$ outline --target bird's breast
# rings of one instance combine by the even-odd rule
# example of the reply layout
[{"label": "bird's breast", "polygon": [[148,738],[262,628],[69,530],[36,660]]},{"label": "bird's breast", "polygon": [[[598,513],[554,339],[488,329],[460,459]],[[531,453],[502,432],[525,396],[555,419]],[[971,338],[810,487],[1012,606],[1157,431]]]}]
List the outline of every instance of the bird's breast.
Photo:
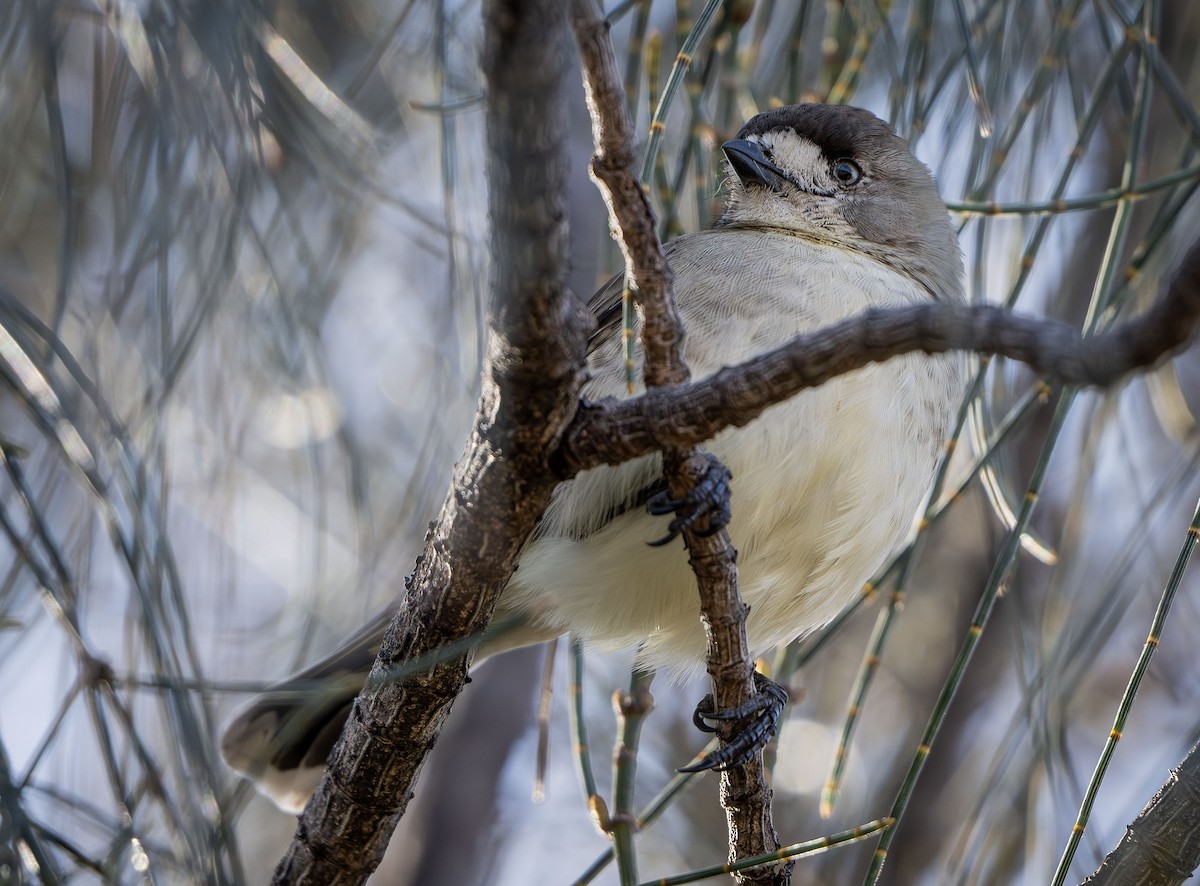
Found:
[{"label": "bird's breast", "polygon": [[[707,445],[733,473],[731,536],[738,550],[741,593],[751,608],[748,629],[756,653],[801,634],[831,619],[860,589],[905,535],[927,489],[961,394],[961,373],[955,357],[910,355],[852,372],[776,405],[746,427],[725,430]],[[704,647],[694,582],[683,550],[647,548],[646,542],[662,534],[662,525],[635,507],[600,527],[572,536],[571,520],[630,498],[659,469],[653,459],[584,474],[560,491],[546,521],[550,529],[518,570],[511,599],[544,603],[562,625],[607,647],[644,644],[646,662],[680,672],[702,666]],[[787,236],[714,231],[674,240],[668,253],[675,276],[676,302],[686,328],[684,354],[697,378],[874,307],[928,299],[925,289],[884,265],[856,253]],[[594,352],[588,397],[625,395],[618,334]]]}]

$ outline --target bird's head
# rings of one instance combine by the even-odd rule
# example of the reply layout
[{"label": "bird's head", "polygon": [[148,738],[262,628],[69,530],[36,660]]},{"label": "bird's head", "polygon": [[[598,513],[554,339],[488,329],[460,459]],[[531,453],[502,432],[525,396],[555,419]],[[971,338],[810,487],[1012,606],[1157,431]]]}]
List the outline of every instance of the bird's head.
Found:
[{"label": "bird's head", "polygon": [[907,144],[887,124],[866,110],[842,105],[800,104],[776,108],[753,117],[723,149],[730,169],[728,204],[719,226],[782,231],[866,254],[917,280],[939,299],[962,300],[962,259],[958,241],[929,169],[913,156]]}]

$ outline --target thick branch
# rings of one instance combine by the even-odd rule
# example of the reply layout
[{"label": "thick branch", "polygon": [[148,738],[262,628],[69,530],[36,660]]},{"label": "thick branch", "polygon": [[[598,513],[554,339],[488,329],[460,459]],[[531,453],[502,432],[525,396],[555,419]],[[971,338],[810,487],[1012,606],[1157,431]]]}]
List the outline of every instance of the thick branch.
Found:
[{"label": "thick branch", "polygon": [[302,816],[292,844],[276,871],[276,883],[350,884],[362,882],[376,866],[411,795],[416,776],[464,682],[468,661],[465,653],[399,682],[384,676],[399,663],[410,662],[483,631],[527,537],[546,506],[554,483],[545,459],[575,410],[583,375],[586,336],[593,324],[567,290],[566,163],[562,86],[566,76],[565,24],[559,0],[488,0],[484,4],[486,39],[484,67],[488,80],[489,198],[492,216],[489,355],[475,427],[440,515],[432,526],[397,617],[390,626],[370,678],[329,761],[324,779]]},{"label": "thick branch", "polygon": [[1200,864],[1200,745],[1196,745],[1132,824],[1119,844],[1109,854],[1096,872],[1084,881],[1085,886],[1115,886],[1122,883],[1131,886],[1178,886],[1186,881]]},{"label": "thick branch", "polygon": [[1105,333],[1084,338],[1068,324],[1016,314],[993,306],[959,307],[937,303],[876,310],[796,338],[784,346],[700,380],[669,390],[650,390],[638,398],[592,404],[578,413],[554,462],[565,475],[599,464],[616,464],[667,447],[699,444],[727,427],[746,425],[770,406],[855,369],[914,351],[933,353],[961,350],[1003,355],[1026,363],[1037,372],[1071,385],[1108,387],[1134,370],[1150,367],[1192,340],[1200,314],[1200,242],[1190,249],[1165,293],[1146,314]]},{"label": "thick branch", "polygon": [[[643,366],[647,388],[670,397],[691,375],[681,353],[683,326],[673,304],[671,273],[663,255],[648,198],[635,172],[635,153],[625,97],[608,33],[608,26],[595,0],[571,0],[571,24],[579,47],[597,151],[590,170],[605,198],[613,230],[625,256],[628,278],[643,307]],[[736,552],[726,530],[705,536],[685,531],[684,538],[699,587],[700,608],[708,640],[706,659],[719,710],[738,708],[755,693],[745,623],[747,609],[738,595]],[[771,798],[760,756],[754,763],[722,774],[722,798],[728,820],[731,859],[763,854],[780,848],[772,821]],[[663,447],[664,472],[673,497],[680,498],[709,466],[693,444]],[[738,876],[740,882],[784,884],[790,881],[791,863]]]}]

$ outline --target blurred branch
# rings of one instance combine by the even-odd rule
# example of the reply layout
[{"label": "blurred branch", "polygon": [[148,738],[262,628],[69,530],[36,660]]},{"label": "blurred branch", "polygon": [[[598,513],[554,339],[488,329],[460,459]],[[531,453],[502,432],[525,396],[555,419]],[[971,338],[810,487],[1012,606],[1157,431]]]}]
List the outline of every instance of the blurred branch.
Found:
[{"label": "blurred branch", "polygon": [[408,804],[416,776],[465,680],[469,656],[465,651],[401,682],[385,678],[387,670],[481,631],[489,621],[496,599],[515,568],[517,556],[549,500],[555,480],[545,463],[548,442],[556,439],[573,413],[583,379],[585,342],[591,323],[564,285],[567,260],[565,124],[562,119],[566,56],[564,16],[557,0],[490,0],[484,3],[485,43],[483,68],[488,80],[489,201],[491,210],[490,363],[486,368],[474,429],[441,512],[427,536],[425,549],[407,583],[404,603],[388,631],[371,676],[332,755],[325,776],[301,818],[292,843],[275,872],[275,883],[360,883],[376,868],[395,826]]},{"label": "blurred branch", "polygon": [[[671,387],[685,383],[691,376],[681,351],[682,324],[673,304],[672,275],[664,257],[647,195],[635,172],[636,157],[626,98],[603,14],[595,0],[572,0],[570,20],[579,48],[596,150],[590,170],[608,205],[613,230],[625,258],[630,287],[637,292],[645,315],[642,332],[646,388],[672,394]],[[683,532],[689,558],[699,586],[700,607],[707,640],[706,662],[713,687],[714,711],[743,708],[756,693],[745,621],[748,609],[738,594],[736,552],[726,529],[713,533]],[[747,764],[721,772],[722,804],[726,810],[731,860],[770,853],[781,847],[773,825],[770,790],[759,751]],[[715,466],[695,448],[691,445],[663,448],[664,472],[672,498],[679,500]],[[736,875],[739,882],[783,884],[790,882],[791,862]]]},{"label": "blurred branch", "polygon": [[1084,881],[1085,886],[1176,886],[1185,882],[1200,863],[1200,743],[1193,746],[1179,767],[1172,771],[1167,781],[1130,826],[1120,843],[1109,854],[1095,873]]},{"label": "blurred branch", "polygon": [[744,426],[772,405],[852,370],[910,352],[938,353],[954,350],[1003,355],[1026,363],[1037,373],[1070,385],[1106,387],[1134,371],[1150,367],[1191,342],[1200,314],[1200,241],[1191,246],[1165,293],[1145,314],[1108,332],[1085,337],[1066,323],[1018,314],[989,305],[961,307],[932,303],[893,309],[878,309],[794,339],[780,348],[670,391],[650,390],[635,399],[588,404],[572,422],[554,465],[567,476],[598,464],[616,464],[670,446],[692,445],[707,440],[724,428]]}]

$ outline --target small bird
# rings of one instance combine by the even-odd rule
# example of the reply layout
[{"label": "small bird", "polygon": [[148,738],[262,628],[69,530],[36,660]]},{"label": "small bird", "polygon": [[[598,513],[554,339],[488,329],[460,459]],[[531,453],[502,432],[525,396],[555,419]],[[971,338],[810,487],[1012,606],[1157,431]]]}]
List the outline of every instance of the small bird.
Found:
[{"label": "small bird", "polygon": [[[684,353],[696,379],[871,308],[964,300],[962,251],[931,174],[887,124],[866,110],[840,105],[800,104],[771,109],[752,118],[723,149],[729,168],[727,206],[713,229],[676,238],[664,248],[674,274],[676,305],[685,325]],[[746,427],[722,431],[706,445],[732,472],[730,534],[738,552],[740,592],[750,608],[746,629],[755,656],[823,625],[848,603],[907,535],[949,433],[964,390],[964,363],[954,355],[911,354],[852,372],[777,405]],[[647,546],[663,529],[645,505],[660,487],[661,457],[655,454],[618,466],[596,467],[560,485],[497,606],[494,623],[518,626],[483,636],[474,660],[571,632],[593,647],[610,650],[639,646],[640,663],[682,677],[703,669],[705,645],[694,578],[683,550]],[[286,810],[299,813],[314,789],[354,699],[371,667],[391,611],[366,626],[334,654],[248,703],[227,726],[222,742],[223,758]],[[588,400],[626,396],[620,329],[620,278],[595,295],[590,303],[598,322],[589,353]]]}]

